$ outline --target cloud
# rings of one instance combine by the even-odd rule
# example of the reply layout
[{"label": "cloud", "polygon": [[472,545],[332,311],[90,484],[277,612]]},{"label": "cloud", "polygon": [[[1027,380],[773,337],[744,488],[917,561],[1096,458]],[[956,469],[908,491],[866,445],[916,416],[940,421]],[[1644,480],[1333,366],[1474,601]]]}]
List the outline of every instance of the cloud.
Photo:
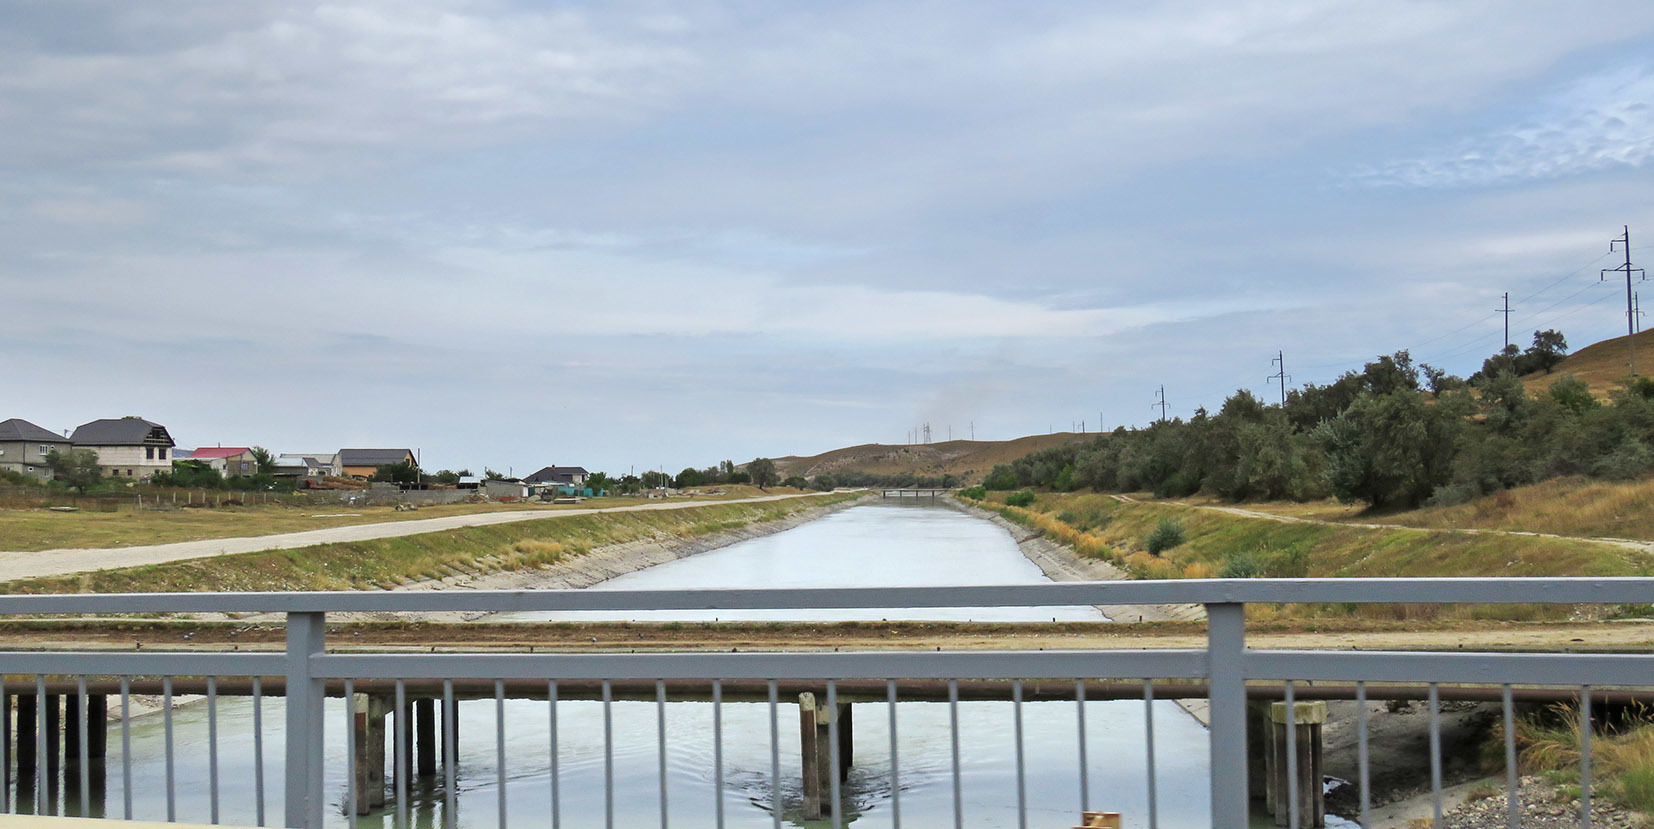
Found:
[{"label": "cloud", "polygon": [[1556,178],[1616,168],[1638,168],[1654,159],[1654,70],[1644,64],[1596,76],[1575,83],[1539,104],[1530,119],[1459,140],[1449,149],[1407,159],[1396,160],[1356,172],[1354,179],[1370,185],[1418,188],[1461,188]]}]

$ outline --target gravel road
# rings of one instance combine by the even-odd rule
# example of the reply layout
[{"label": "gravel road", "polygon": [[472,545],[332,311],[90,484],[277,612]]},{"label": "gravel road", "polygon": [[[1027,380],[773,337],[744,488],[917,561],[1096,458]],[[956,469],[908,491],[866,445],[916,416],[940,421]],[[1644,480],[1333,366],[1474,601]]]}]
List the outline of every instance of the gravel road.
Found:
[{"label": "gravel road", "polygon": [[224,538],[153,545],[95,549],[59,549],[30,552],[0,552],[0,582],[45,577],[97,570],[157,564],[189,559],[303,547],[317,544],[358,541],[421,534],[461,528],[605,513],[680,509],[711,505],[762,502],[808,497],[812,494],[784,494],[731,500],[671,502],[620,507],[498,512],[336,527],[252,537]]}]

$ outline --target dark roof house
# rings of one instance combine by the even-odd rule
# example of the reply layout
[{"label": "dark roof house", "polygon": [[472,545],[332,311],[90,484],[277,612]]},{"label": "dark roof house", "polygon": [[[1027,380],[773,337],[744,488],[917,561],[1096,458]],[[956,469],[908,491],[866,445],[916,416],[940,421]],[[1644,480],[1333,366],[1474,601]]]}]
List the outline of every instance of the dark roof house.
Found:
[{"label": "dark roof house", "polygon": [[25,420],[12,418],[0,422],[0,442],[17,442],[69,444],[70,439]]},{"label": "dark roof house", "polygon": [[551,483],[573,485],[583,484],[590,475],[585,468],[577,466],[547,466],[523,479],[529,483],[540,484],[546,484]]},{"label": "dark roof house", "polygon": [[76,428],[69,440],[77,446],[142,446],[148,444],[172,447],[174,443],[164,426],[136,417],[131,416],[115,419],[102,419],[93,421]]},{"label": "dark roof house", "polygon": [[392,465],[414,461],[414,455],[411,450],[403,449],[341,449],[338,454],[338,465],[345,468],[358,467],[376,467],[386,465]]}]

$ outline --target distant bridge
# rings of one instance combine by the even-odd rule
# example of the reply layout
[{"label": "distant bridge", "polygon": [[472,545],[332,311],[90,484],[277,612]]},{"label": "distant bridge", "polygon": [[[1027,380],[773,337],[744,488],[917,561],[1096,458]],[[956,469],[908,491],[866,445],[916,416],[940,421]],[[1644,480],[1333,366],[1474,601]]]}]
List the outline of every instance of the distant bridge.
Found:
[{"label": "distant bridge", "polygon": [[909,496],[918,497],[928,496],[932,498],[949,493],[951,489],[938,487],[939,488],[902,488],[881,490],[881,498],[890,497],[905,497]]}]

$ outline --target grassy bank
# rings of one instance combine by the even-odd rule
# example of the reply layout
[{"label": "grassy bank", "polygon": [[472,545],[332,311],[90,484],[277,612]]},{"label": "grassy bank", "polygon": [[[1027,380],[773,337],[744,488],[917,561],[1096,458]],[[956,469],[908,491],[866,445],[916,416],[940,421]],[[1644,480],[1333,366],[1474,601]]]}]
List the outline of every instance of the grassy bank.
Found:
[{"label": "grassy bank", "polygon": [[714,504],[674,510],[622,512],[560,517],[399,537],[198,559],[162,564],[0,584],[0,592],[21,593],[76,592],[130,592],[285,591],[393,588],[401,584],[462,574],[476,574],[541,567],[604,545],[652,539],[693,538],[787,517],[812,508],[859,498],[860,493],[839,493],[769,502]]},{"label": "grassy bank", "polygon": [[[1084,556],[1109,560],[1138,578],[1284,577],[1615,576],[1654,574],[1654,556],[1590,541],[1404,528],[1375,528],[1345,525],[1274,521],[1163,502],[1122,502],[1106,494],[1040,493],[1028,507],[1006,506],[1004,494],[994,493],[983,503],[1012,521],[1037,530]],[[1409,605],[1330,608],[1293,608],[1292,613],[1400,616],[1464,615],[1492,618],[1544,618],[1567,612],[1564,608],[1494,606],[1448,609]],[[1172,527],[1179,539],[1157,555],[1149,551],[1148,537]]]},{"label": "grassy bank", "polygon": [[[1646,813],[1654,813],[1654,725],[1646,711],[1638,711],[1624,722],[1592,728],[1593,790],[1605,794],[1618,805]],[[1540,714],[1518,719],[1515,728],[1519,770],[1524,774],[1539,774],[1558,788],[1559,802],[1569,803],[1579,798],[1581,783],[1581,716],[1578,706],[1557,706]],[[1504,742],[1502,728],[1497,730],[1484,749],[1490,767],[1503,767]],[[1643,826],[1654,825],[1646,816]]]},{"label": "grassy bank", "polygon": [[[221,538],[258,536],[342,526],[507,511],[548,511],[618,507],[651,503],[647,498],[606,497],[569,505],[548,505],[516,503],[471,503],[425,506],[413,511],[400,511],[388,506],[356,506],[343,504],[281,503],[206,508],[126,509],[119,512],[56,512],[44,509],[0,509],[0,551],[31,551],[66,548],[112,548]],[[751,487],[719,487],[719,494],[697,494],[696,500],[712,501],[800,492],[789,488],[773,488],[768,492]],[[229,499],[241,493],[220,493]]]}]

